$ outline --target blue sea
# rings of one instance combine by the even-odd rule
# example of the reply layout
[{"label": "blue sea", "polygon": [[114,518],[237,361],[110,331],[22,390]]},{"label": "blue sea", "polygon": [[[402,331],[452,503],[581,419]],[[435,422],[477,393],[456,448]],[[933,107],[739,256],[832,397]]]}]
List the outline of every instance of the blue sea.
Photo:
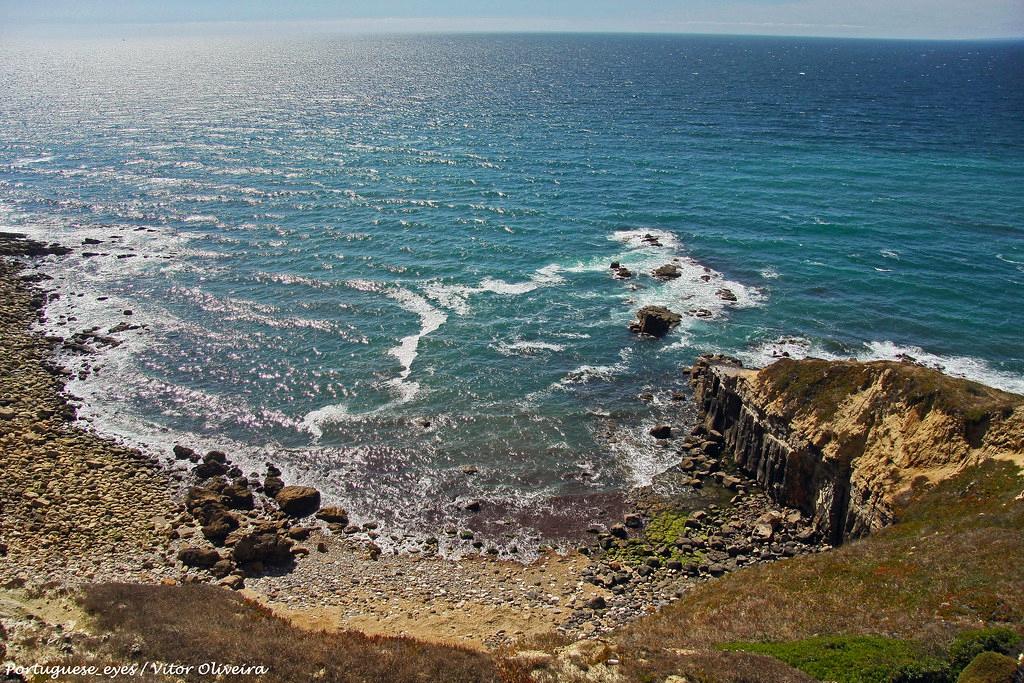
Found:
[{"label": "blue sea", "polygon": [[[397,546],[444,526],[473,524],[462,508],[468,500],[483,500],[494,544],[530,548],[544,537],[544,518],[580,514],[652,479],[679,458],[673,449],[656,448],[646,431],[663,420],[684,427],[691,416],[682,369],[701,353],[723,352],[760,366],[781,355],[914,359],[1009,391],[1024,391],[1024,43],[961,43],[735,37],[539,34],[90,39],[0,42],[0,227],[75,246],[74,255],[42,265],[60,296],[47,310],[46,331],[64,334],[126,322],[141,327],[116,334],[125,343],[94,357],[64,359],[79,373],[68,387],[87,425],[166,455],[173,442],[226,450],[252,472],[273,459],[291,480],[317,485],[358,522],[380,521]],[[685,315],[682,325],[663,340],[639,339],[626,329],[638,307],[662,304]],[[649,272],[675,262],[683,276],[663,283]],[[612,278],[613,260],[635,273],[629,280]]]}]

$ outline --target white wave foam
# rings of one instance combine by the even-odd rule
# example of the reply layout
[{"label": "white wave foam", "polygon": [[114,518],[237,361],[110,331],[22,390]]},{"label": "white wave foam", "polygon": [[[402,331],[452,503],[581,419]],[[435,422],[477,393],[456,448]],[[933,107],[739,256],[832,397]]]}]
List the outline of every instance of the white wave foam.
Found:
[{"label": "white wave foam", "polygon": [[441,306],[460,315],[467,315],[470,311],[468,300],[470,296],[478,291],[476,288],[458,285],[447,285],[435,282],[426,284],[421,287],[422,291]]},{"label": "white wave foam", "polygon": [[667,231],[655,229],[641,229],[637,230],[615,231],[608,239],[622,243],[633,249],[644,249],[651,250],[666,249],[675,250],[680,248],[681,244],[675,235]]},{"label": "white wave foam", "polygon": [[[710,314],[704,317],[718,318],[726,308],[744,308],[758,305],[763,297],[758,290],[734,281],[727,280],[724,275],[707,267],[688,257],[675,257],[671,262],[679,269],[680,277],[666,281],[657,286],[638,291],[631,297],[638,306],[663,305],[682,313],[704,310]],[[649,272],[666,262],[663,258],[638,262],[639,269]],[[735,297],[735,301],[730,301],[729,292]]]},{"label": "white wave foam", "polygon": [[537,282],[509,283],[498,279],[485,278],[480,284],[476,291],[481,292],[489,292],[506,295],[517,295],[527,293],[535,290],[538,286]]},{"label": "white wave foam", "polygon": [[[633,309],[650,305],[665,306],[684,315],[683,324],[672,334],[681,335],[699,319],[718,319],[727,309],[760,306],[763,296],[760,290],[727,279],[720,273],[681,253],[681,243],[673,234],[661,230],[641,229],[615,232],[607,238],[625,245],[630,249],[613,257],[599,257],[564,268],[564,272],[609,272],[610,262],[615,261],[632,272],[635,280],[643,283],[644,288],[635,288],[623,296]],[[679,269],[680,277],[668,280],[655,280],[651,275],[655,268],[671,263]],[[763,274],[766,278],[778,275],[772,271]]]},{"label": "white wave foam", "polygon": [[[1024,376],[995,368],[982,359],[966,356],[944,356],[928,352],[918,346],[897,344],[891,341],[866,341],[862,349],[853,353],[852,357],[861,361],[882,360],[911,360],[924,366],[933,368],[952,376],[971,380],[1001,390],[1024,395]],[[843,360],[852,356],[834,353],[804,338],[794,337],[767,342],[753,349],[741,351],[735,354],[746,364],[753,367],[764,367],[783,357],[801,358],[814,357],[829,360]]]},{"label": "white wave foam", "polygon": [[188,215],[181,220],[186,223],[199,223],[214,224],[219,221],[218,217],[214,215],[208,215],[197,214],[193,215]]},{"label": "white wave foam", "polygon": [[313,436],[314,440],[319,440],[323,435],[323,429],[324,425],[331,423],[343,422],[353,418],[346,405],[342,404],[332,404],[310,412],[305,415],[299,423],[299,427]]},{"label": "white wave foam", "polygon": [[815,347],[809,340],[799,337],[789,337],[763,343],[753,348],[737,351],[734,355],[750,367],[760,368],[771,364],[780,358],[789,357],[800,359],[808,357],[833,357],[829,353],[819,347]]},{"label": "white wave foam", "polygon": [[489,277],[482,280],[478,286],[448,285],[435,282],[425,284],[421,288],[426,295],[443,307],[461,315],[467,315],[472,311],[468,301],[474,294],[491,293],[508,296],[522,295],[542,287],[560,284],[566,280],[560,274],[562,267],[557,264],[550,264],[535,271],[527,281],[515,283]]},{"label": "white wave foam", "polygon": [[994,368],[982,359],[964,356],[943,356],[930,353],[917,346],[902,346],[890,341],[873,341],[866,344],[867,349],[857,355],[860,360],[878,359],[889,360],[902,360],[909,356],[919,363],[939,370],[949,375],[969,379],[1001,390],[1024,395],[1024,376],[1004,371]]},{"label": "white wave foam", "polygon": [[565,390],[574,385],[586,384],[594,380],[608,380],[628,370],[630,361],[634,352],[632,348],[627,347],[619,351],[619,361],[612,365],[594,365],[584,364],[575,369],[570,371],[561,379],[550,386],[548,390]]},{"label": "white wave foam", "polygon": [[529,355],[536,355],[537,352],[547,351],[558,352],[564,351],[566,347],[563,345],[549,342],[539,341],[518,341],[514,342],[502,342],[491,346],[504,356]]},{"label": "white wave foam", "polygon": [[45,163],[51,161],[55,158],[52,154],[47,156],[35,157],[25,157],[14,159],[11,166],[24,166]]},{"label": "white wave foam", "polygon": [[398,377],[388,382],[398,393],[401,402],[408,402],[418,393],[419,384],[407,381],[412,371],[412,365],[418,355],[419,344],[421,339],[440,328],[447,320],[447,315],[433,306],[423,297],[407,289],[387,287],[368,281],[351,281],[349,285],[364,291],[378,291],[397,301],[402,308],[419,316],[421,327],[417,333],[403,337],[397,346],[387,352],[398,360],[403,367]]}]

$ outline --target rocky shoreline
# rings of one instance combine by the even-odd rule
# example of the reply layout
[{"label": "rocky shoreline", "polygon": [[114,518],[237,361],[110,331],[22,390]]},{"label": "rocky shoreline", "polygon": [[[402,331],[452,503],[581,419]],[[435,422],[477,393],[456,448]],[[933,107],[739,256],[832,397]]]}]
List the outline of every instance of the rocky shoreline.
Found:
[{"label": "rocky shoreline", "polygon": [[[354,628],[372,633],[404,634],[489,648],[554,630],[570,638],[604,633],[675,600],[691,586],[744,566],[822,550],[804,517],[759,493],[754,482],[722,465],[722,434],[699,427],[684,436],[678,426],[664,425],[651,434],[652,447],[675,448],[681,462],[660,477],[677,489],[720,488],[723,500],[696,511],[692,498],[643,490],[629,496],[632,507],[618,524],[592,526],[577,552],[544,555],[530,564],[494,558],[481,543],[479,555],[456,561],[437,556],[437,538],[425,537],[418,555],[383,553],[374,541],[380,531],[372,524],[351,526],[343,509],[321,507],[317,490],[286,484],[271,462],[262,476],[246,475],[222,452],[197,453],[183,443],[174,448],[172,467],[80,428],[62,390],[68,372],[52,364],[57,344],[85,354],[116,343],[121,329],[80,331],[60,340],[30,332],[47,299],[18,262],[6,257],[0,266],[4,368],[0,395],[4,458],[0,497],[3,503],[0,587],[37,595],[87,582],[217,583],[268,605],[301,625],[332,629]],[[0,252],[7,257],[36,257],[65,252],[12,235],[0,236]]]}]

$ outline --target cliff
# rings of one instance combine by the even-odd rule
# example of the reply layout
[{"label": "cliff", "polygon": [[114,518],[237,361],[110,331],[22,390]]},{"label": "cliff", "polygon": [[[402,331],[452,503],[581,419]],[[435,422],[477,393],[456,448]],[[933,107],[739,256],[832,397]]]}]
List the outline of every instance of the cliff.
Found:
[{"label": "cliff", "polygon": [[812,516],[817,530],[834,545],[891,523],[913,489],[945,480],[968,466],[989,458],[1010,460],[1024,468],[1024,398],[912,364],[886,361],[868,362],[783,359],[759,371],[741,368],[737,361],[718,356],[700,358],[690,372],[705,429],[720,432],[724,442],[723,456],[761,484],[777,502],[798,508]]}]

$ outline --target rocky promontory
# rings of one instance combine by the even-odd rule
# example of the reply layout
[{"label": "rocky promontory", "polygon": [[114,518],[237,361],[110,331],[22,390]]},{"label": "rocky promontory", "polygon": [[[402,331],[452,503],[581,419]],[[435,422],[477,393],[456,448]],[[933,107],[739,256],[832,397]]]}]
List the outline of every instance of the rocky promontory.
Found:
[{"label": "rocky promontory", "polygon": [[760,484],[774,500],[810,515],[817,530],[834,545],[893,523],[901,505],[917,489],[946,479],[988,458],[1011,460],[1024,465],[1024,398],[909,362],[881,361],[872,362],[782,359],[761,370],[745,369],[738,361],[720,356],[704,356],[690,370],[704,429],[722,435],[722,456]]}]

